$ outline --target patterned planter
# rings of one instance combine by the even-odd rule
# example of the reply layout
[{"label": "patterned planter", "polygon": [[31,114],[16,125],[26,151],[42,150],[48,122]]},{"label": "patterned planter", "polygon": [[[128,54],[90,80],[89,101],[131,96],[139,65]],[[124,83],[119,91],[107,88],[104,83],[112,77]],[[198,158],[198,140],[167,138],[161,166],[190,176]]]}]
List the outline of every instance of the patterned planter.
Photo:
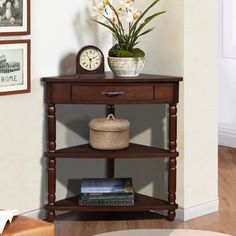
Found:
[{"label": "patterned planter", "polygon": [[144,67],[145,63],[145,58],[141,57],[136,58],[134,57],[108,57],[108,62],[109,66],[114,74],[117,76],[122,77],[127,77],[138,76],[142,71]]}]

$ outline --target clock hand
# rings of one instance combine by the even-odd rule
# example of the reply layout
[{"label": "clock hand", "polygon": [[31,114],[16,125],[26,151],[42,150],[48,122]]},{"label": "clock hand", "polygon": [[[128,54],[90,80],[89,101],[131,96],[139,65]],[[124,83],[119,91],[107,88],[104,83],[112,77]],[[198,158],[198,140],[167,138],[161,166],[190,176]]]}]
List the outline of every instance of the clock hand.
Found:
[{"label": "clock hand", "polygon": [[88,54],[88,53],[87,51],[86,55],[89,60],[91,60],[91,59]]},{"label": "clock hand", "polygon": [[92,60],[98,57],[99,56],[94,56],[94,57],[90,59]]}]

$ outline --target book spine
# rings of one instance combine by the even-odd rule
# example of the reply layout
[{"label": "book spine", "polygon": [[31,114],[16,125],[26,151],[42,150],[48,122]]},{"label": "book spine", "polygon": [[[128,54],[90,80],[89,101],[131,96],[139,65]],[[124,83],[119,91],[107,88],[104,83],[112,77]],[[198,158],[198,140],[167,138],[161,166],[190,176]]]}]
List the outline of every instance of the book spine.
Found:
[{"label": "book spine", "polygon": [[123,195],[127,196],[130,195],[134,195],[134,192],[130,192],[114,193],[110,192],[108,193],[104,193],[97,192],[93,193],[81,193],[81,196],[112,196],[116,195],[114,196],[120,195],[125,196]]},{"label": "book spine", "polygon": [[96,179],[83,179],[81,183],[81,192],[83,193],[102,192],[122,192],[131,191],[132,189],[132,179],[130,178],[113,178],[115,179],[103,178],[98,179],[94,178]]},{"label": "book spine", "polygon": [[134,205],[134,200],[79,200],[79,205],[82,206],[130,206]]},{"label": "book spine", "polygon": [[111,194],[107,195],[83,195],[83,193],[80,197],[81,200],[104,200],[102,199],[107,200],[134,200],[134,195],[132,194],[119,194],[115,195],[117,194],[109,195]]},{"label": "book spine", "polygon": [[124,190],[124,187],[119,187],[121,188],[115,187],[117,188],[111,187],[82,187],[81,189],[81,193],[97,193],[95,192],[104,193],[110,193],[108,192],[116,193],[120,193],[124,192],[125,188]]}]

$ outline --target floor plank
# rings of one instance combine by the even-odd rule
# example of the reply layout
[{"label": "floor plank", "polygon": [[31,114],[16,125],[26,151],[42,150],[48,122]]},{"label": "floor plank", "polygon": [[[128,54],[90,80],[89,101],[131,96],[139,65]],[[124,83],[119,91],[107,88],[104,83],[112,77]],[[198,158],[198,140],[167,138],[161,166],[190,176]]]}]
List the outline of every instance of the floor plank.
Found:
[{"label": "floor plank", "polygon": [[99,216],[94,215],[93,219],[88,220],[87,215],[79,215],[75,213],[69,213],[57,217],[55,222],[56,236],[87,236],[112,231],[131,229],[159,228],[160,229],[173,229],[177,228],[182,229],[197,229],[215,231],[232,235],[236,235],[236,190],[235,186],[236,180],[236,149],[220,146],[219,149],[219,186],[220,208],[219,212],[211,214],[191,220],[184,222],[176,221],[170,222],[160,217],[153,219],[153,214],[147,214],[145,219],[139,219],[131,218],[134,216],[127,215],[128,219],[118,220],[116,219],[120,219],[118,214],[106,215],[103,214]]}]

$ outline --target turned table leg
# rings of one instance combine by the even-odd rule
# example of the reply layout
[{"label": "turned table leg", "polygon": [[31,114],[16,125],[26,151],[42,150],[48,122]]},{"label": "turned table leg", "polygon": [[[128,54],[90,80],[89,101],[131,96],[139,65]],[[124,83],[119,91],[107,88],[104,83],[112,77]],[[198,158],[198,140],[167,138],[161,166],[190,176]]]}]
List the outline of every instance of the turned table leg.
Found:
[{"label": "turned table leg", "polygon": [[[176,148],[177,144],[176,142],[177,136],[177,109],[176,104],[170,104],[169,109],[169,148],[170,152],[176,152]],[[168,179],[168,199],[169,205],[175,207],[176,203],[175,204],[176,196],[176,158],[171,158],[169,159],[169,163],[168,170],[169,168]],[[175,218],[176,212],[175,214],[175,209],[172,209],[168,211],[168,219],[172,222]]]},{"label": "turned table leg", "polygon": [[[56,196],[55,194],[56,190],[56,161],[55,157],[49,157],[48,160],[48,206],[51,207],[55,206],[55,202]],[[49,104],[48,107],[48,149],[49,153],[54,153],[56,148],[56,109],[54,104]],[[49,222],[53,222],[55,217],[55,211],[52,210],[48,210],[48,215],[47,219]]]},{"label": "turned table leg", "polygon": [[[115,159],[107,159],[106,162],[107,162],[106,165],[107,163],[106,170],[106,176],[109,178],[114,178],[115,168]],[[111,104],[110,104],[108,105],[107,106],[106,115],[112,114],[115,115],[115,105]]]}]

